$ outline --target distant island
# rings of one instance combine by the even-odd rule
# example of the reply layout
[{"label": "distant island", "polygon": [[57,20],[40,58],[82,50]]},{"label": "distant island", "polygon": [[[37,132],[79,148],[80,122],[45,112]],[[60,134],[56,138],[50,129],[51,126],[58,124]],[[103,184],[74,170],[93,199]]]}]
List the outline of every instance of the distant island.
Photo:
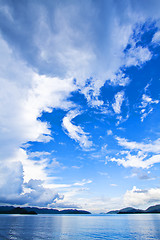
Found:
[{"label": "distant island", "polygon": [[33,207],[22,207],[6,206],[0,206],[0,214],[29,214],[33,215],[40,214],[92,214],[89,212],[84,210],[70,209],[62,210],[60,211],[56,209],[43,208]]},{"label": "distant island", "polygon": [[[23,207],[5,206],[0,206],[0,214],[27,214],[31,215],[44,214],[91,214],[91,212],[83,210],[71,209],[62,210],[46,208],[30,207]],[[105,214],[138,214],[156,213],[160,213],[160,204],[158,205],[156,205],[148,207],[146,210],[138,209],[131,207],[124,208],[119,210],[112,210],[106,213],[102,213]]]},{"label": "distant island", "polygon": [[130,207],[124,208],[120,210],[113,210],[106,213],[108,214],[136,214],[147,213],[145,214],[150,213],[160,213],[160,204],[158,205],[156,205],[148,207],[146,210],[143,210]]}]

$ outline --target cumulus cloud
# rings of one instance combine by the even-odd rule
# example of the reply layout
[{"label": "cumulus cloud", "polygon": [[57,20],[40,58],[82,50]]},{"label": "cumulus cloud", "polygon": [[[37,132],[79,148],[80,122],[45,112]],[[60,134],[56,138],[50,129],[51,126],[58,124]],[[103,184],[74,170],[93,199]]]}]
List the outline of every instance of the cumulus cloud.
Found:
[{"label": "cumulus cloud", "polygon": [[27,190],[30,189],[30,191],[28,194],[27,192],[22,195],[22,199],[24,199],[24,203],[29,203],[27,204],[34,206],[32,205],[41,206],[49,206],[47,205],[52,204],[55,202],[60,199],[63,199],[63,195],[61,195],[57,193],[52,189],[48,189],[50,188],[43,187],[43,181],[39,180],[35,180],[31,179],[31,180],[23,186],[27,188]]},{"label": "cumulus cloud", "polygon": [[120,70],[119,69],[118,73],[113,74],[108,81],[108,83],[114,86],[120,85],[118,86],[123,86],[123,87],[128,85],[130,82],[129,76],[128,78],[125,74],[126,73],[124,73]]},{"label": "cumulus cloud", "polygon": [[92,141],[90,141],[88,135],[87,137],[87,132],[86,134],[80,126],[78,126],[74,125],[71,121],[77,116],[81,113],[80,112],[75,110],[73,110],[69,112],[63,119],[63,125],[62,125],[65,130],[66,130],[68,135],[73,139],[80,144],[80,146],[84,148],[88,148],[92,146]]},{"label": "cumulus cloud", "polygon": [[124,201],[125,205],[130,206],[142,206],[147,205],[147,206],[151,204],[155,204],[160,201],[160,188],[141,189],[138,189],[138,188],[134,186],[132,190],[127,190],[127,191],[124,196]]},{"label": "cumulus cloud", "polygon": [[[44,160],[36,161],[32,161],[31,158],[41,156],[40,152],[35,154],[29,158],[26,151],[20,148],[22,145],[29,141],[47,142],[53,139],[51,135],[50,126],[47,122],[43,122],[38,119],[44,111],[47,112],[51,112],[53,108],[69,109],[73,105],[70,101],[66,101],[71,91],[74,91],[75,87],[72,79],[61,79],[57,77],[47,77],[44,75],[40,75],[30,67],[16,55],[13,49],[0,37],[1,48],[0,51],[2,58],[0,58],[0,62],[2,67],[0,71],[0,80],[2,88],[0,90],[1,99],[0,104],[1,117],[0,118],[0,160],[2,168],[2,175],[6,182],[2,181],[4,186],[3,189],[6,194],[11,196],[12,191],[19,193],[19,188],[23,188],[23,181],[26,182],[32,179],[40,179],[47,180],[47,175],[46,170],[47,162]],[[13,163],[15,161],[15,166],[19,166],[15,170]],[[12,190],[9,186],[14,185],[11,183],[15,183]],[[7,189],[6,184],[8,184],[8,191]],[[13,176],[15,176],[15,180],[13,180]],[[8,169],[5,172],[4,169]]]},{"label": "cumulus cloud", "polygon": [[[47,77],[43,75],[39,75],[31,69],[22,61],[18,58],[14,56],[14,52],[12,50],[2,38],[0,40],[2,46],[1,51],[1,56],[4,56],[0,60],[2,68],[1,69],[0,76],[1,85],[4,87],[0,89],[1,101],[0,107],[1,111],[0,123],[1,125],[0,132],[1,130],[0,138],[2,150],[1,152],[6,154],[14,150],[14,148],[28,141],[48,141],[52,138],[50,134],[49,126],[46,122],[42,122],[37,118],[41,116],[42,111],[51,112],[53,107],[59,107],[63,109],[68,109],[73,105],[68,101],[65,100],[74,89],[73,79],[69,79],[65,81],[58,78],[53,78]],[[10,151],[6,151],[6,147],[11,148]],[[61,104],[63,101],[63,105]]]},{"label": "cumulus cloud", "polygon": [[[53,189],[49,189],[45,187],[43,187],[43,181],[41,180],[36,180],[38,179],[42,179],[46,177],[43,171],[43,169],[38,166],[34,167],[30,166],[32,168],[26,169],[26,166],[22,165],[21,161],[24,156],[24,153],[19,152],[17,156],[16,154],[14,159],[7,159],[6,161],[2,161],[1,163],[0,174],[0,192],[1,190],[0,203],[3,204],[15,204],[19,205],[40,206],[47,206],[55,201],[57,201],[63,196],[61,196]],[[24,170],[24,174],[23,176],[23,172]],[[30,180],[27,182],[25,181]],[[33,179],[30,178],[33,177]]]},{"label": "cumulus cloud", "polygon": [[[27,187],[27,191],[24,193],[21,193],[13,195],[5,195],[7,194],[1,196],[0,199],[1,204],[12,204],[30,206],[36,206],[40,207],[44,206],[48,207],[50,203],[51,204],[52,204],[60,199],[64,198],[63,197],[63,196],[59,194],[54,192],[54,190],[49,189],[45,188],[39,183],[35,182],[37,183],[34,183],[34,187],[30,188]],[[26,190],[24,186],[24,191]],[[35,181],[37,180],[33,180],[31,181]]]},{"label": "cumulus cloud", "polygon": [[152,58],[152,54],[151,53],[147,47],[143,47],[139,46],[141,47],[130,48],[127,52],[126,56],[124,57],[126,57],[126,61],[125,65],[126,67],[135,66],[140,66],[144,63],[148,61]]},{"label": "cumulus cloud", "polygon": [[1,193],[0,202],[2,202],[2,199],[5,199],[9,197],[11,200],[12,198],[14,199],[22,192],[23,178],[23,167],[21,163],[15,159],[14,158],[11,162],[10,160],[5,161],[1,161],[0,174],[0,191]]},{"label": "cumulus cloud", "polygon": [[23,174],[24,182],[27,182],[31,180],[32,179],[36,180],[40,179],[44,181],[47,180],[47,174],[45,170],[48,164],[47,159],[38,159],[38,161],[35,160],[35,161],[29,158],[26,151],[22,149],[19,149],[17,153],[18,153],[17,158],[17,160],[21,162],[23,167]]},{"label": "cumulus cloud", "polygon": [[55,201],[58,201],[62,196],[57,193],[54,188],[50,189],[45,186],[45,182],[46,182],[48,178],[47,174],[45,170],[46,165],[46,161],[33,161],[28,158],[26,151],[22,149],[18,149],[12,157],[8,158],[3,161],[1,158],[0,177],[0,190],[1,194],[0,199],[0,203],[3,204],[7,203],[8,204],[26,205],[35,206],[47,206]]}]

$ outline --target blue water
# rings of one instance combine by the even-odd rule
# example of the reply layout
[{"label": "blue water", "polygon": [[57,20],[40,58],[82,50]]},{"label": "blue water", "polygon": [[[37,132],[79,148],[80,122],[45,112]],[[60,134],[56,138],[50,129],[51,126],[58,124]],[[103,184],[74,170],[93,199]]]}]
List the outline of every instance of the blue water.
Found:
[{"label": "blue water", "polygon": [[142,214],[138,215],[34,215],[31,216],[27,215],[0,215],[0,240],[56,240],[97,240],[101,239],[114,240],[128,239],[145,240],[160,240],[160,214]]}]

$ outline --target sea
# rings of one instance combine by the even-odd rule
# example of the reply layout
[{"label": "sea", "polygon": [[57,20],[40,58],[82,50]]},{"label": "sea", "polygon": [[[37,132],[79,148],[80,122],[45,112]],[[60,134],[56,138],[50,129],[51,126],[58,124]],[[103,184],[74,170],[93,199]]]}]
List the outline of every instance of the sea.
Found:
[{"label": "sea", "polygon": [[160,240],[160,214],[126,214],[122,215],[116,214],[108,215],[110,214],[102,215],[36,215],[4,215],[0,214],[0,240],[101,240],[116,240],[128,239],[133,240]]}]

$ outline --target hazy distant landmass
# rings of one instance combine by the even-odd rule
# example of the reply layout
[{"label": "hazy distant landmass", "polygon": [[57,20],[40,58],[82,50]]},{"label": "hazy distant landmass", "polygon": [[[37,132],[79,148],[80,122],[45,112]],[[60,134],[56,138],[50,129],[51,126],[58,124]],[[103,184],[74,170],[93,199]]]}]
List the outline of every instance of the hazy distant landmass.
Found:
[{"label": "hazy distant landmass", "polygon": [[36,214],[34,215],[39,214],[92,214],[89,212],[84,210],[70,209],[62,210],[60,211],[56,209],[41,208],[33,207],[23,207],[25,208],[10,206],[0,206],[0,214]]},{"label": "hazy distant landmass", "polygon": [[120,210],[115,210],[107,212],[107,214],[133,214],[148,213],[160,213],[160,204],[158,205],[156,205],[148,207],[146,210],[143,210],[130,207],[124,208]]},{"label": "hazy distant landmass", "polygon": [[[91,214],[89,211],[73,209],[60,210],[56,209],[43,208],[33,207],[23,207],[5,206],[0,206],[0,214],[31,214],[35,215],[38,214]],[[160,213],[160,204],[158,205],[156,205],[148,207],[146,210],[138,209],[130,207],[125,208],[118,210],[113,210],[106,213],[109,214],[132,214],[151,213]]]},{"label": "hazy distant landmass", "polygon": [[116,214],[120,211],[118,210],[112,210],[108,212],[106,213],[108,214]]}]

